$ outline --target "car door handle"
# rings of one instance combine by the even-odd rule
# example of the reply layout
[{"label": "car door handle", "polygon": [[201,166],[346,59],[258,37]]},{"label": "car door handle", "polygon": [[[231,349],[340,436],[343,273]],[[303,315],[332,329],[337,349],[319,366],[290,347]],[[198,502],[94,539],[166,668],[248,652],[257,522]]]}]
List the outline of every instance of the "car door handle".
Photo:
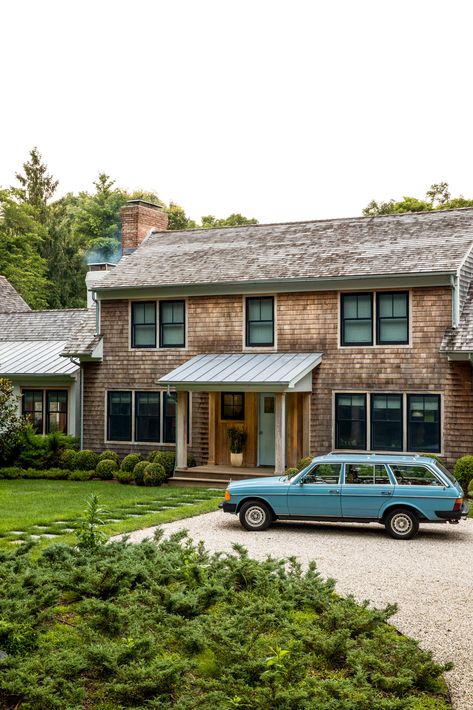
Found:
[{"label": "car door handle", "polygon": [[336,489],[332,489],[328,490],[328,493],[331,494],[339,494],[340,492],[340,490]]}]

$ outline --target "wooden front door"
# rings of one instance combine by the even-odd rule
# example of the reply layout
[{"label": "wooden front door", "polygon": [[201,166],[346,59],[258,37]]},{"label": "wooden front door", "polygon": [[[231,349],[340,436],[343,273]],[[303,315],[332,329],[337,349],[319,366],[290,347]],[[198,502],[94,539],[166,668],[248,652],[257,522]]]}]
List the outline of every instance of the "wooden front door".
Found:
[{"label": "wooden front door", "polygon": [[274,466],[275,462],[275,398],[274,394],[261,393],[259,396],[258,436],[258,465],[263,466]]}]

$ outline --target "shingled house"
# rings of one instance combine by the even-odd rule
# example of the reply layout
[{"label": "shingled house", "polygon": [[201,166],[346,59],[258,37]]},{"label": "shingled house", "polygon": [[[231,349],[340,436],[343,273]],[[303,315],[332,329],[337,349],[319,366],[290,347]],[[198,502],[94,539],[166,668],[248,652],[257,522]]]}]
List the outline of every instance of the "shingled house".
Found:
[{"label": "shingled house", "polygon": [[78,331],[95,329],[95,309],[80,309],[32,311],[4,276],[0,276],[0,377],[6,377],[13,382],[15,394],[19,395],[19,413],[28,416],[37,432],[43,435],[56,430],[76,436],[80,435],[80,364],[60,356],[67,342]]},{"label": "shingled house", "polygon": [[99,318],[98,330],[67,346],[63,354],[80,358],[84,381],[83,445],[97,450],[108,447],[123,453],[134,450],[177,447],[177,478],[186,476],[187,451],[193,452],[207,479],[230,463],[226,432],[231,425],[246,429],[248,437],[243,466],[280,471],[303,455],[339,450],[439,453],[449,461],[473,451],[472,330],[473,209],[374,217],[166,232],[166,215],[155,205],[134,200],[123,209],[123,258],[114,270],[106,273],[95,289]]}]

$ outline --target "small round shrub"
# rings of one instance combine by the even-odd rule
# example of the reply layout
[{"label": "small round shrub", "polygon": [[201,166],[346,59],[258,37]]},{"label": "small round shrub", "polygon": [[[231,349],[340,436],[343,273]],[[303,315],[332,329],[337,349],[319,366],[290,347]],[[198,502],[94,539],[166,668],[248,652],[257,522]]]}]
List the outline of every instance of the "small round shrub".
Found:
[{"label": "small round shrub", "polygon": [[168,478],[172,476],[174,471],[175,465],[176,455],[174,451],[158,451],[154,453],[153,463],[157,463],[163,466],[164,469]]},{"label": "small round shrub", "polygon": [[116,452],[114,451],[108,450],[104,450],[99,456],[99,461],[106,460],[111,460],[115,461],[119,466],[120,464],[120,458]]},{"label": "small round shrub", "polygon": [[149,462],[145,461],[139,461],[135,466],[133,470],[133,474],[134,478],[136,484],[142,486],[144,485],[144,478],[143,480],[144,471],[149,464]]},{"label": "small round shrub", "polygon": [[159,486],[163,484],[167,479],[166,473],[164,468],[161,464],[157,463],[149,463],[146,467],[143,474],[143,480],[145,486]]},{"label": "small round shrub", "polygon": [[134,475],[132,471],[129,471],[120,469],[114,472],[114,477],[119,483],[124,484],[131,484],[134,480]]},{"label": "small round shrub", "polygon": [[121,466],[121,470],[126,471],[132,473],[136,464],[144,459],[140,454],[132,453],[125,456],[122,462]]},{"label": "small round shrub", "polygon": [[77,459],[78,451],[71,449],[64,449],[60,455],[60,464],[61,468],[68,470],[73,470],[77,468]]},{"label": "small round shrub", "polygon": [[468,491],[470,483],[473,479],[473,456],[465,456],[458,459],[455,465],[453,473],[455,477],[458,481],[462,487],[464,491]]},{"label": "small round shrub", "polygon": [[297,464],[297,470],[300,471],[311,463],[313,457],[309,456],[306,456],[299,460]]},{"label": "small round shrub", "polygon": [[156,451],[152,451],[149,453],[147,458],[148,462],[154,462],[156,457],[162,453],[160,450],[154,450]]},{"label": "small round shrub", "polygon": [[77,452],[77,456],[75,468],[82,470],[95,470],[96,467],[99,461],[99,457],[98,454],[90,450],[85,449]]},{"label": "small round shrub", "polygon": [[468,496],[471,498],[473,498],[473,478],[470,482],[468,489]]},{"label": "small round shrub", "polygon": [[82,470],[75,470],[71,471],[68,477],[68,480],[75,481],[86,481],[92,479],[95,475],[95,471],[91,470],[92,471]]},{"label": "small round shrub", "polygon": [[300,470],[296,467],[290,467],[285,470],[284,475],[291,477],[298,473],[299,471]]},{"label": "small round shrub", "polygon": [[110,459],[106,459],[97,463],[95,471],[97,477],[103,480],[111,480],[114,476],[114,472],[118,470],[118,466],[116,462]]}]

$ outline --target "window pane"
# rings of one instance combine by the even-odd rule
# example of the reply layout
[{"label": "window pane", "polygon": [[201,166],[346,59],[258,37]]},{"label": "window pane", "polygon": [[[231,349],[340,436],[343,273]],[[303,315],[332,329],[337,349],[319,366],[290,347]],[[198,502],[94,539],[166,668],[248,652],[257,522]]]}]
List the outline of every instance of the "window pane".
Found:
[{"label": "window pane", "polygon": [[164,417],[163,428],[163,441],[166,443],[176,443],[176,422],[177,398],[175,393],[169,394],[164,392],[163,419]]},{"label": "window pane", "polygon": [[183,347],[185,338],[184,331],[184,326],[182,325],[163,324],[161,332],[162,332],[162,339],[161,346],[164,347],[174,346],[179,347],[177,346]]},{"label": "window pane", "polygon": [[442,484],[429,469],[423,466],[394,465],[390,465],[390,467],[395,476],[398,485],[418,485],[441,486]]},{"label": "window pane", "polygon": [[407,294],[393,294],[393,314],[392,312],[393,317],[407,317]]},{"label": "window pane", "polygon": [[344,318],[357,318],[357,296],[351,296],[345,295],[342,300],[343,306],[343,314]]},{"label": "window pane", "polygon": [[439,452],[441,449],[440,432],[440,395],[408,395],[408,448],[410,451],[427,452]]},{"label": "window pane", "polygon": [[364,343],[371,344],[372,330],[371,320],[356,320],[354,321],[345,321],[345,331],[344,329],[345,336],[344,340],[345,344],[354,343]]},{"label": "window pane", "polygon": [[260,305],[261,307],[261,312],[260,316],[261,320],[267,320],[272,321],[273,317],[273,303],[272,299],[261,299]]},{"label": "window pane", "polygon": [[269,346],[273,345],[274,335],[274,322],[273,305],[274,301],[272,297],[247,298],[246,303],[246,346]]},{"label": "window pane", "polygon": [[307,475],[303,477],[304,484],[338,484],[340,475],[341,464],[318,464],[311,469]]},{"label": "window pane", "polygon": [[156,347],[156,306],[155,302],[137,302],[132,304],[132,347]]},{"label": "window pane", "polygon": [[108,439],[120,441],[122,440],[127,441],[131,441],[131,392],[125,392],[116,391],[108,393]]},{"label": "window pane", "polygon": [[160,301],[160,347],[185,347],[185,305],[184,301]]},{"label": "window pane", "polygon": [[160,441],[160,392],[136,392],[135,409],[136,424],[135,439],[138,441]]},{"label": "window pane", "polygon": [[356,318],[371,318],[371,295],[365,294],[367,295],[361,295],[357,296],[357,303],[358,307],[357,314]]},{"label": "window pane", "polygon": [[273,327],[272,323],[267,324],[255,323],[249,323],[249,343],[252,345],[264,344],[271,343],[273,338]]},{"label": "window pane", "polygon": [[22,409],[23,416],[26,416],[31,423],[36,433],[43,434],[43,390],[23,390]]},{"label": "window pane", "polygon": [[371,448],[375,450],[398,451],[403,450],[402,419],[402,395],[388,395],[372,394],[371,399],[372,424],[371,429],[372,433]]},{"label": "window pane", "polygon": [[46,427],[47,433],[58,431],[63,433],[67,433],[67,392],[50,390],[46,394],[46,402],[47,412]]},{"label": "window pane", "polygon": [[222,393],[222,401],[221,418],[225,420],[244,420],[245,417],[244,412],[244,393]]},{"label": "window pane", "polygon": [[344,449],[366,449],[366,396],[357,394],[349,395],[336,395],[336,447]]},{"label": "window pane", "polygon": [[346,464],[345,469],[345,483],[351,485],[359,485],[390,484],[389,476],[384,465],[362,464]]},{"label": "window pane", "polygon": [[382,317],[393,317],[393,300],[391,294],[378,294],[378,315]]},{"label": "window pane", "polygon": [[377,342],[380,344],[408,344],[408,293],[377,293]]},{"label": "window pane", "polygon": [[392,319],[380,321],[379,328],[379,338],[380,342],[387,343],[391,341],[395,343],[404,343],[407,339],[408,334],[407,331],[407,321],[403,319],[392,318]]}]

